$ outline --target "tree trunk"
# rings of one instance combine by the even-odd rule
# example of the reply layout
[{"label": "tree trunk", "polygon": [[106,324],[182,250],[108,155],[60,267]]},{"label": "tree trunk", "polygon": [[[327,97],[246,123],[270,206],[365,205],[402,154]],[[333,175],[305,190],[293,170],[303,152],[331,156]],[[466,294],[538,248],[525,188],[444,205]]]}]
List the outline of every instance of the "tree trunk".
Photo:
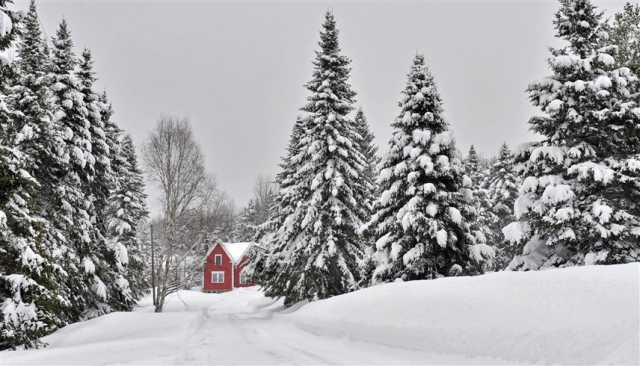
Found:
[{"label": "tree trunk", "polygon": [[159,313],[163,311],[164,301],[164,297],[163,297],[159,299],[157,304],[155,305],[154,312]]},{"label": "tree trunk", "polygon": [[153,237],[153,226],[151,223],[150,227],[151,245],[151,277],[152,291],[152,295],[153,305],[157,305],[156,287],[156,283],[155,260],[155,249]]}]

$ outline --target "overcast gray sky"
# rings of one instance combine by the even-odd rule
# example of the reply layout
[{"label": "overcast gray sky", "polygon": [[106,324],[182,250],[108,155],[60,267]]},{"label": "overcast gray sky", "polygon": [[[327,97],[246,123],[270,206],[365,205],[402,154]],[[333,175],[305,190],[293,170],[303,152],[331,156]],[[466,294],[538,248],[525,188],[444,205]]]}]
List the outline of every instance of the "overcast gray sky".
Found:
[{"label": "overcast gray sky", "polygon": [[[446,115],[461,150],[466,152],[471,143],[484,155],[493,154],[504,140],[513,146],[535,138],[528,130],[527,120],[534,112],[524,91],[530,81],[547,75],[547,47],[554,44],[552,21],[558,1],[457,1],[317,2],[121,1],[65,1],[42,0],[37,4],[46,33],[52,35],[63,16],[67,19],[77,48],[88,47],[93,51],[99,80],[98,87],[106,89],[113,103],[118,123],[131,134],[138,146],[142,144],[160,116],[168,114],[188,117],[205,155],[208,171],[216,176],[220,187],[241,206],[250,198],[256,175],[276,173],[280,155],[284,153],[290,129],[307,94],[302,85],[311,78],[313,57],[324,12],[332,8],[337,21],[343,53],[352,59],[352,85],[383,151],[390,136],[390,124],[398,112],[397,104],[413,54],[424,53],[442,95]],[[594,0],[595,4],[611,11],[619,11],[625,0]],[[16,7],[26,9],[27,0],[16,0]]]}]

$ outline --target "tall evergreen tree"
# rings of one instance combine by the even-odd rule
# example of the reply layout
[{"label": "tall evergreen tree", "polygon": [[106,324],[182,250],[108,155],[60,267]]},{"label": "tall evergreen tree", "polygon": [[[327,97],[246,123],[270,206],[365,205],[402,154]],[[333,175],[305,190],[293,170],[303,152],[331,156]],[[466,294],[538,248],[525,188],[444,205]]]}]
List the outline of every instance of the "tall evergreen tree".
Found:
[{"label": "tall evergreen tree", "polygon": [[276,245],[270,250],[278,259],[269,262],[278,269],[270,272],[276,274],[264,283],[265,293],[269,296],[284,296],[286,306],[302,300],[321,299],[351,291],[357,287],[358,275],[357,259],[361,256],[362,250],[357,230],[366,214],[364,191],[362,177],[367,164],[358,146],[359,135],[350,116],[355,95],[349,84],[350,60],[341,54],[338,42],[338,32],[333,14],[327,12],[320,36],[320,50],[315,53],[313,79],[305,85],[311,94],[303,110],[305,114],[300,141],[301,148],[293,160],[300,164],[294,174],[297,183],[289,188],[297,204],[278,230]]},{"label": "tall evergreen tree", "polygon": [[516,247],[504,239],[502,232],[502,228],[515,220],[513,213],[513,207],[517,196],[519,181],[518,175],[515,169],[514,156],[505,142],[500,148],[496,161],[491,167],[486,186],[488,197],[489,207],[496,220],[491,224],[490,229],[495,234],[495,246],[497,250],[495,262],[496,269],[500,270],[506,267],[516,254]]},{"label": "tall evergreen tree", "polygon": [[[111,191],[116,189],[116,176],[111,166],[112,157],[110,149],[115,149],[105,130],[104,111],[98,95],[94,90],[94,84],[96,80],[91,52],[85,48],[80,58],[76,74],[86,111],[85,117],[88,123],[91,146],[91,156],[93,160],[93,173],[85,183],[83,190],[92,203],[88,212],[91,218],[93,235],[94,239],[91,259],[96,267],[95,272],[106,287],[107,295],[106,303],[99,302],[98,313],[109,312],[107,306],[114,309],[123,310],[130,309],[134,303],[126,276],[126,269],[129,259],[126,245],[113,237],[109,237],[108,218],[105,214],[109,203],[113,203],[110,199]],[[117,174],[122,175],[129,173],[126,169]]]},{"label": "tall evergreen tree", "polygon": [[92,153],[92,142],[91,125],[88,118],[88,111],[82,91],[82,85],[76,76],[75,71],[78,61],[73,51],[73,44],[67,24],[63,19],[52,41],[52,67],[55,113],[55,122],[63,133],[64,141],[64,150],[68,163],[65,167],[62,183],[57,187],[54,204],[62,208],[54,219],[57,226],[61,227],[69,247],[69,253],[65,257],[65,266],[69,273],[68,289],[72,312],[71,317],[75,319],[104,311],[105,302],[107,297],[107,287],[96,271],[96,266],[100,261],[100,251],[95,247],[99,241],[96,228],[93,223],[95,219],[94,198],[85,196],[87,184],[93,182],[95,175],[94,169],[95,159]]},{"label": "tall evergreen tree", "polygon": [[[378,150],[374,143],[374,135],[370,130],[369,125],[362,108],[358,108],[354,120],[360,139],[360,150],[365,159],[366,165],[363,177],[365,192],[367,212],[366,220],[369,220],[373,212],[373,206],[377,191],[377,185],[376,181],[377,173],[377,166],[379,163]],[[360,285],[363,286],[367,285],[375,268],[374,253],[370,244],[374,236],[368,229],[361,233],[364,243],[364,251],[360,266]]]},{"label": "tall evergreen tree", "polygon": [[[143,183],[131,141],[120,137],[122,131],[110,120],[111,108],[105,97],[101,99],[93,92],[94,76],[89,52],[85,52],[79,65],[73,54],[71,39],[64,21],[53,40],[53,58],[42,36],[35,3],[31,3],[20,27],[15,25],[17,18],[7,8],[7,0],[0,1],[0,349],[18,346],[33,347],[42,343],[37,339],[70,322],[115,309],[130,310],[145,286],[142,276],[142,261],[135,231],[140,219],[145,216]],[[107,220],[115,217],[125,223],[116,227],[129,229],[109,231]],[[17,59],[13,64],[6,50],[9,45],[17,46]],[[106,236],[117,231],[117,240],[106,242]],[[110,167],[113,160],[120,162],[117,173]],[[111,215],[109,208],[118,205],[117,213]],[[16,41],[16,30],[21,30],[20,39]]]},{"label": "tall evergreen tree", "polygon": [[129,255],[128,280],[134,299],[139,300],[149,286],[144,276],[144,267],[142,249],[142,244],[139,239],[138,231],[143,221],[148,217],[148,210],[146,204],[146,200],[147,196],[145,192],[144,177],[137,160],[136,149],[130,136],[126,134],[123,144],[124,154],[128,163],[128,169],[125,182],[126,190],[131,197],[126,211],[130,217],[130,223],[131,230],[127,233],[128,237],[126,243]]},{"label": "tall evergreen tree", "polygon": [[505,227],[505,233],[512,242],[526,243],[520,256],[516,257],[509,266],[515,269],[529,269],[597,263],[621,263],[638,260],[640,253],[639,243],[640,225],[637,201],[640,140],[640,109],[632,96],[638,89],[638,79],[628,67],[617,68],[615,60],[615,47],[607,46],[602,16],[588,0],[562,0],[554,22],[558,37],[569,43],[561,49],[553,49],[549,62],[553,74],[542,81],[532,83],[528,89],[530,101],[545,114],[530,119],[531,128],[545,138],[518,157],[523,164],[524,179],[515,206],[515,216],[522,220]]},{"label": "tall evergreen tree", "polygon": [[[36,241],[38,218],[31,215],[31,196],[37,187],[37,183],[27,170],[29,163],[29,157],[20,147],[21,140],[30,136],[21,137],[23,130],[16,120],[17,112],[9,102],[10,82],[16,80],[16,69],[10,58],[2,56],[0,60],[0,301],[0,350],[22,343],[33,347],[34,339],[50,326],[34,302],[53,297],[51,293],[42,287],[37,281],[41,265],[46,259],[38,254],[38,245]],[[8,8],[9,1],[0,0],[0,51],[4,56],[15,40],[18,26],[16,14]]]},{"label": "tall evergreen tree", "polygon": [[116,300],[111,302],[113,308],[121,310],[130,310],[148,286],[144,271],[144,260],[138,231],[148,214],[144,189],[144,181],[142,172],[139,167],[135,147],[130,136],[125,134],[112,119],[113,110],[105,92],[100,95],[98,99],[100,114],[105,133],[105,141],[108,147],[110,166],[113,177],[107,205],[105,211],[106,236],[107,246],[115,260],[116,279],[111,288],[111,296]]},{"label": "tall evergreen tree", "polygon": [[124,310],[131,310],[136,301],[143,293],[146,282],[143,277],[143,262],[140,243],[137,231],[142,221],[147,215],[143,179],[142,175],[139,169],[133,143],[129,135],[120,138],[120,131],[109,129],[110,133],[118,133],[117,139],[122,141],[111,152],[113,169],[117,179],[109,198],[109,203],[106,210],[107,224],[107,247],[113,254],[115,261],[115,280],[111,287],[112,305],[115,309]]},{"label": "tall evergreen tree", "polygon": [[13,121],[14,133],[12,140],[15,148],[21,150],[24,164],[22,167],[34,180],[23,211],[30,210],[34,216],[30,240],[23,242],[22,251],[21,255],[35,255],[38,261],[28,261],[16,257],[14,263],[31,264],[16,267],[9,271],[15,275],[20,274],[28,276],[30,281],[38,285],[38,296],[31,296],[39,319],[39,332],[22,333],[23,339],[14,344],[36,345],[38,337],[66,323],[69,319],[65,316],[67,299],[65,293],[66,271],[58,264],[63,261],[65,244],[57,227],[49,221],[59,208],[50,204],[50,198],[58,187],[61,167],[65,164],[59,147],[63,145],[61,135],[52,122],[51,81],[48,72],[49,61],[41,31],[35,4],[33,0],[23,21],[22,34],[18,47],[18,58],[15,64],[17,73],[16,82],[12,87],[8,102],[15,111]]},{"label": "tall evergreen tree", "polygon": [[394,132],[389,144],[389,153],[382,159],[380,175],[381,193],[375,204],[376,211],[367,226],[375,230],[377,267],[373,275],[373,283],[391,281],[399,278],[404,280],[427,279],[459,274],[478,273],[483,255],[490,254],[490,249],[483,244],[476,244],[476,238],[472,235],[469,222],[473,219],[473,212],[470,179],[464,175],[462,164],[455,156],[455,147],[442,114],[442,103],[432,76],[426,66],[422,55],[415,55],[400,105],[401,111],[393,124]]}]

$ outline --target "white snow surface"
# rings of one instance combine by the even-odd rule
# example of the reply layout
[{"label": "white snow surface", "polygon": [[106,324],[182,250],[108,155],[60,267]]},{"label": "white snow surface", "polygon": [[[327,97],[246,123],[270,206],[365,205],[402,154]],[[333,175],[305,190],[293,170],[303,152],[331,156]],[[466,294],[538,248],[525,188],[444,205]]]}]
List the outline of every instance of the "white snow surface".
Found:
[{"label": "white snow surface", "polygon": [[225,294],[207,294],[196,291],[181,291],[168,299],[164,313],[153,313],[149,298],[145,298],[133,313],[117,312],[68,326],[45,338],[50,347],[28,351],[0,352],[0,365],[64,365],[80,364],[103,365],[164,365],[315,364],[564,364],[637,364],[639,360],[639,299],[640,263],[622,265],[579,267],[530,272],[502,272],[473,277],[461,277],[383,284],[348,294],[284,309],[279,301],[263,297],[257,288],[238,289]]}]

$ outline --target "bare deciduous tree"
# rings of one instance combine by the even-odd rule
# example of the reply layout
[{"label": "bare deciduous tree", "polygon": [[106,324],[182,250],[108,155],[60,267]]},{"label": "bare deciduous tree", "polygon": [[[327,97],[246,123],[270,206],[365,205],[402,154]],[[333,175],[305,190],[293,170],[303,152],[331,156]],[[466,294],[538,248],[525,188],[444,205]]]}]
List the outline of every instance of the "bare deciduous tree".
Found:
[{"label": "bare deciduous tree", "polygon": [[202,197],[202,193],[208,182],[204,167],[203,156],[199,147],[194,140],[188,120],[166,117],[161,119],[144,148],[144,158],[148,171],[149,177],[160,185],[163,195],[164,212],[166,219],[170,222],[175,222],[179,216],[198,203],[198,198]]},{"label": "bare deciduous tree", "polygon": [[152,275],[153,299],[156,312],[161,312],[166,297],[180,288],[180,280],[179,269],[193,250],[201,244],[203,237],[183,234],[188,228],[185,224],[187,215],[194,209],[202,205],[209,183],[204,167],[203,156],[193,137],[189,122],[185,119],[166,117],[161,119],[144,147],[143,153],[147,176],[160,187],[163,206],[162,218],[159,223],[163,230],[157,233],[158,251],[153,248]]}]

